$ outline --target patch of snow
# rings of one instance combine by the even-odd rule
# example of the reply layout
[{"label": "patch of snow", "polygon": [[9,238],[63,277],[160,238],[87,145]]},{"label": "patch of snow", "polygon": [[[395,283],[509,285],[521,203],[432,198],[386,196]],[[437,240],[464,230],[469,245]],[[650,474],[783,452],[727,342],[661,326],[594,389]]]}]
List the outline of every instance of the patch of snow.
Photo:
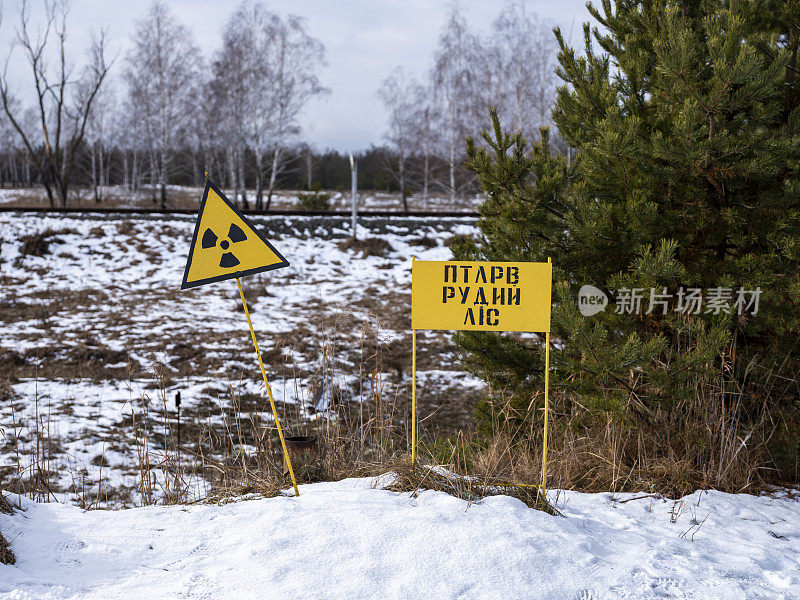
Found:
[{"label": "patch of snow", "polygon": [[277,598],[418,599],[494,598],[577,599],[754,599],[787,600],[800,597],[800,524],[796,499],[699,492],[676,501],[623,495],[551,492],[565,518],[530,509],[517,499],[499,495],[471,504],[441,492],[397,493],[381,489],[385,479],[354,479],[300,486],[301,495],[239,501],[222,505],[162,506],[112,511],[84,511],[69,505],[23,502],[24,512],[0,516],[0,527],[18,558],[16,566],[0,566],[0,594],[9,599],[79,599],[135,598],[139,600],[184,598],[265,599]]}]

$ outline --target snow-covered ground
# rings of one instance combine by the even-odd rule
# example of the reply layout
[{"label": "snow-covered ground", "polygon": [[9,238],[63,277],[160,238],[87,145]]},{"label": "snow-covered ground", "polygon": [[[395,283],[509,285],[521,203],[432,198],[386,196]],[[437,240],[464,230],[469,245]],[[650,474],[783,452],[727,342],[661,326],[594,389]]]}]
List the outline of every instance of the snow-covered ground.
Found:
[{"label": "snow-covered ground", "polygon": [[576,600],[685,598],[695,600],[786,600],[800,598],[800,504],[793,498],[699,492],[675,501],[647,496],[550,492],[565,517],[547,515],[504,495],[468,503],[441,492],[397,493],[380,489],[382,480],[356,479],[300,486],[301,496],[240,501],[222,505],[151,507],[113,511],[83,511],[70,505],[23,502],[24,512],[0,516],[0,527],[18,557],[16,566],[0,566],[0,596],[9,599],[111,599],[162,600],[184,598],[237,600],[258,598],[371,599],[555,599]]},{"label": "snow-covered ground", "polygon": [[[381,489],[392,477],[302,485],[300,497],[252,498],[222,505],[200,504],[86,511],[70,503],[107,507],[142,504],[132,415],[140,422],[149,409],[153,453],[176,425],[174,393],[182,392],[184,431],[207,425],[223,433],[233,397],[240,400],[248,417],[270,418],[235,287],[230,281],[180,293],[180,284],[193,218],[65,218],[0,214],[0,478],[6,486],[21,471],[50,478],[49,504],[20,499],[24,511],[0,516],[0,531],[11,543],[18,564],[0,567],[0,599],[343,598],[484,598],[592,600],[677,598],[790,600],[800,598],[800,502],[789,491],[761,497],[701,491],[676,501],[645,494],[590,494],[550,491],[550,498],[564,515],[555,518],[502,495],[468,503],[440,492],[399,493]],[[376,391],[402,403],[408,390],[410,258],[449,259],[448,237],[475,232],[472,222],[461,220],[364,220],[359,235],[375,245],[349,248],[346,220],[272,218],[257,220],[292,266],[244,280],[254,320],[286,426],[317,418],[327,392],[355,402]],[[419,336],[419,396],[424,410],[440,416],[481,393],[482,383],[462,372],[447,335],[431,332]],[[188,498],[201,498],[209,488],[200,470],[189,475]]]},{"label": "snow-covered ground", "polygon": [[[271,418],[235,284],[231,280],[181,292],[180,285],[194,222],[193,216],[127,218],[120,215],[82,217],[0,214],[0,430],[0,478],[19,470],[30,475],[45,458],[56,499],[70,502],[103,488],[101,507],[137,504],[138,455],[132,439],[133,412],[140,418],[145,406],[153,419],[150,429],[156,449],[176,429],[175,393],[181,392],[184,433],[202,427],[222,428],[231,411],[232,394],[249,404],[245,417]],[[475,232],[471,221],[459,219],[362,219],[358,237],[380,243],[373,252],[347,246],[349,220],[269,217],[255,219],[292,266],[242,279],[276,399],[288,407],[282,416],[289,429],[304,419],[317,418],[326,398],[335,393],[346,400],[361,400],[375,392],[405,401],[410,379],[410,256],[434,261],[451,257],[445,241],[453,235]],[[468,416],[470,407],[459,399],[480,393],[480,383],[461,369],[447,334],[431,332],[418,336],[422,417],[449,401],[436,419],[453,408]],[[188,481],[194,498],[206,492],[202,481]],[[38,246],[30,240],[42,236]]]}]

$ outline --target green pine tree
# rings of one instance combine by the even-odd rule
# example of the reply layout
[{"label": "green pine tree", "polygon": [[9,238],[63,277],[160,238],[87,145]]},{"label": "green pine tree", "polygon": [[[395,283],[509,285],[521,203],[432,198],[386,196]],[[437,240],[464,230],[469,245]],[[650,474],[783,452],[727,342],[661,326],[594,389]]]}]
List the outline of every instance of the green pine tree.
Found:
[{"label": "green pine tree", "polygon": [[[690,406],[687,402],[714,388],[717,402],[738,399],[736,418],[754,421],[766,405],[787,417],[772,429],[773,464],[795,467],[798,439],[786,423],[800,405],[800,154],[800,2],[771,0],[737,1],[603,0],[601,8],[588,7],[604,32],[584,26],[585,54],[580,57],[555,31],[560,46],[558,74],[563,80],[552,115],[560,134],[577,155],[571,165],[551,151],[547,130],[528,152],[521,137],[502,130],[494,113],[492,130],[483,132],[485,146],[468,139],[468,162],[488,196],[481,209],[479,240],[461,239],[453,248],[456,259],[543,261],[552,256],[555,277],[553,322],[552,381],[557,391],[592,415],[609,414],[628,426],[643,428]],[[540,412],[543,363],[542,341],[509,334],[460,332],[457,336],[471,368],[488,379],[496,393],[477,407],[478,424],[486,427],[502,416],[523,425]],[[578,289],[588,283],[606,292],[611,302],[604,312],[586,318],[578,310]],[[703,288],[702,314],[684,314],[674,310],[680,288]],[[757,315],[751,309],[739,315],[735,304],[738,289],[761,290]],[[728,311],[706,312],[713,288],[734,289]],[[635,289],[643,289],[641,311],[617,314],[617,305]],[[672,296],[666,315],[658,303],[648,313],[651,287]],[[692,443],[709,444],[710,437]]]}]

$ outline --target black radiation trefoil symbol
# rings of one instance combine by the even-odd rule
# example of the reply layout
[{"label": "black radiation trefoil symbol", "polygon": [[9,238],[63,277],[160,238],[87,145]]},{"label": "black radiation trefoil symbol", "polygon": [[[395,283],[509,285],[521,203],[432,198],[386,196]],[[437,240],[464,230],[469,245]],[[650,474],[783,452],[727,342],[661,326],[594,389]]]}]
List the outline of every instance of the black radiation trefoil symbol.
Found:
[{"label": "black radiation trefoil symbol", "polygon": [[[233,268],[241,263],[232,252],[227,252],[230,244],[245,241],[247,237],[243,230],[237,224],[231,224],[227,235],[228,239],[223,239],[219,244],[224,252],[221,256],[219,266],[223,268]],[[201,247],[205,249],[213,248],[217,245],[218,237],[210,228],[207,228],[202,236]]]}]

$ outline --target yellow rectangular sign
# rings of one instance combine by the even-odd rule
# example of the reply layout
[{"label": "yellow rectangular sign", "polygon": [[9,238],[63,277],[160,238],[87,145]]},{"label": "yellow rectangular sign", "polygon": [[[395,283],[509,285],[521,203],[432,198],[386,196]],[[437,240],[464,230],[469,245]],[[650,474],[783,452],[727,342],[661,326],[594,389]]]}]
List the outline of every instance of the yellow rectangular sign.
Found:
[{"label": "yellow rectangular sign", "polygon": [[412,266],[412,329],[550,332],[552,272],[552,263],[453,261],[413,261]]}]

